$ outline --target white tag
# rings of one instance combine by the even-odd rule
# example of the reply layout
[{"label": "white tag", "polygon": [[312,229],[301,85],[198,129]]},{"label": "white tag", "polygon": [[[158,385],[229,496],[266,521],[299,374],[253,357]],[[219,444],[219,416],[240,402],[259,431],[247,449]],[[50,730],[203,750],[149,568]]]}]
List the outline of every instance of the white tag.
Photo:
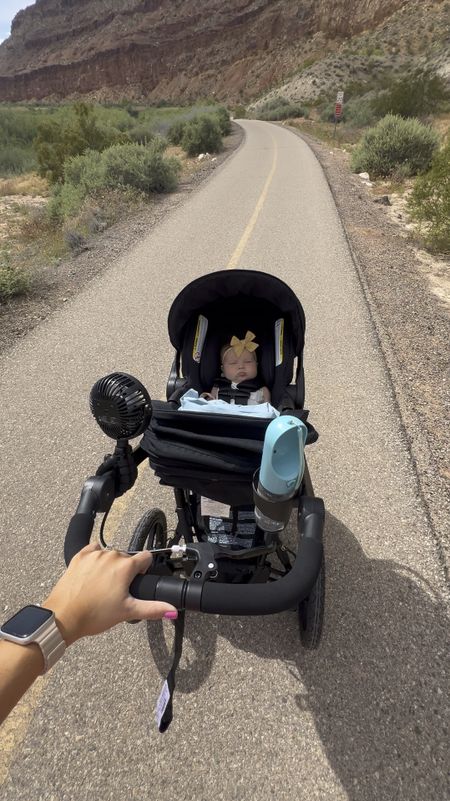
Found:
[{"label": "white tag", "polygon": [[201,497],[201,512],[202,516],[222,517],[227,518],[230,516],[230,506],[213,500],[205,497]]},{"label": "white tag", "polygon": [[165,680],[160,694],[156,704],[155,711],[155,717],[158,728],[159,728],[160,724],[168,703],[170,698],[170,691],[168,685],[167,680]]}]

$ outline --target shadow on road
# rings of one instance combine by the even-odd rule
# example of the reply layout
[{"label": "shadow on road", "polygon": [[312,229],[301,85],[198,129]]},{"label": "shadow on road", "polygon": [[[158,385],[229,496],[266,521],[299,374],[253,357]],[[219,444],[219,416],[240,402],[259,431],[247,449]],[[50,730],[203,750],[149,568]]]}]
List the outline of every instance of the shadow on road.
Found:
[{"label": "shadow on road", "polygon": [[[393,562],[367,558],[355,537],[336,519],[328,514],[326,529],[327,594],[325,627],[320,649],[310,652],[301,648],[295,612],[263,618],[240,618],[239,623],[232,617],[189,616],[186,632],[191,659],[177,673],[177,692],[194,692],[208,676],[214,663],[217,635],[224,637],[236,648],[253,653],[264,659],[282,661],[299,684],[290,701],[298,707],[299,727],[303,711],[311,713],[330,764],[351,799],[369,801],[384,799],[442,799],[447,797],[446,774],[446,718],[449,684],[445,669],[448,618],[444,605],[422,578]],[[152,627],[151,632],[153,656],[163,675],[168,673],[169,653],[162,637]]]}]

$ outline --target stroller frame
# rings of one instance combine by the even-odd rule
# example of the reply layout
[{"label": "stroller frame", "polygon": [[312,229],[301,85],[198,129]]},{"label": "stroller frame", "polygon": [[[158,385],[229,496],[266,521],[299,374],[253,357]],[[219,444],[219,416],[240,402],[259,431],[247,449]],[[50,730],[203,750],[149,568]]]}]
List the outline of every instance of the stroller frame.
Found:
[{"label": "stroller frame", "polygon": [[[105,432],[117,439],[116,451],[84,485],[77,511],[70,522],[65,542],[66,563],[90,540],[96,513],[108,511],[115,498],[127,491],[136,480],[138,464],[148,458],[162,485],[173,487],[177,524],[170,545],[185,541],[186,558],[181,562],[157,555],[148,573],[135,579],[129,589],[137,598],[166,601],[179,608],[215,614],[248,615],[272,614],[297,607],[302,641],[306,647],[317,647],[320,637],[324,603],[324,564],[322,538],[325,513],[323,501],[315,497],[306,461],[303,479],[291,505],[297,509],[298,546],[296,554],[284,544],[278,532],[264,532],[256,526],[257,541],[254,546],[237,550],[207,541],[198,519],[199,496],[235,507],[247,507],[254,502],[253,480],[260,465],[264,437],[269,419],[244,419],[238,416],[179,411],[179,397],[191,387],[204,392],[212,387],[221,346],[232,328],[248,326],[256,335],[262,383],[270,387],[272,402],[281,412],[301,419],[308,428],[307,446],[317,440],[318,434],[307,420],[308,413],[304,408],[303,354],[305,322],[302,306],[292,290],[275,276],[252,270],[225,270],[200,277],[185,287],[172,304],[167,327],[176,353],[167,384],[167,402],[151,400],[139,381],[123,374],[112,374],[96,384],[113,380],[114,392],[106,402],[108,424],[117,402],[118,433],[110,433],[95,416]],[[167,545],[167,529],[164,512],[154,509],[146,513],[133,534],[134,549]],[[127,392],[134,399],[140,391],[146,416],[141,425],[121,427]],[[203,351],[198,342],[199,321],[209,315],[208,337],[203,337]],[[142,440],[133,452],[128,439],[143,433]],[[114,382],[118,375],[125,379],[125,396]],[[268,561],[273,553],[279,558],[280,569]],[[233,301],[232,322],[226,308],[229,299]],[[295,383],[290,384],[296,358]]]}]

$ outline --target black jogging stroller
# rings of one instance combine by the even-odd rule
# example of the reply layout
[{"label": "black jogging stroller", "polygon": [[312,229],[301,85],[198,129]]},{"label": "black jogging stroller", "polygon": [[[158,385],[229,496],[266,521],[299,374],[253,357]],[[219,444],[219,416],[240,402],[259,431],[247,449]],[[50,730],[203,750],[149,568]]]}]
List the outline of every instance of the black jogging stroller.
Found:
[{"label": "black jogging stroller", "polygon": [[[303,479],[294,497],[281,503],[264,500],[257,494],[257,477],[268,419],[181,411],[179,399],[189,389],[209,392],[216,378],[221,346],[234,334],[242,337],[248,329],[254,333],[258,345],[259,380],[270,389],[272,405],[281,413],[300,418],[308,426],[307,446],[319,438],[304,408],[304,382],[303,359],[305,319],[302,307],[294,292],[276,276],[253,270],[222,270],[205,275],[189,283],[175,299],[169,312],[168,329],[175,356],[167,383],[167,401],[152,401],[145,388],[134,377],[118,372],[97,381],[90,395],[91,409],[103,431],[116,440],[115,454],[107,456],[95,475],[85,482],[76,514],[71,519],[65,542],[66,562],[89,541],[97,512],[108,513],[114,499],[128,490],[137,478],[137,465],[147,458],[160,483],[174,488],[177,528],[168,542],[165,512],[152,508],[141,519],[131,539],[129,550],[158,550],[148,573],[135,579],[130,590],[138,598],[167,601],[179,609],[231,615],[262,615],[297,609],[301,641],[308,649],[317,647],[321,634],[324,600],[324,565],[322,539],[325,512],[323,501],[315,497],[306,461]],[[254,519],[255,503],[268,516],[284,522],[278,531],[261,530]],[[284,530],[295,508],[297,520],[297,545],[290,547]],[[139,445],[132,450],[128,440],[141,435]]]}]

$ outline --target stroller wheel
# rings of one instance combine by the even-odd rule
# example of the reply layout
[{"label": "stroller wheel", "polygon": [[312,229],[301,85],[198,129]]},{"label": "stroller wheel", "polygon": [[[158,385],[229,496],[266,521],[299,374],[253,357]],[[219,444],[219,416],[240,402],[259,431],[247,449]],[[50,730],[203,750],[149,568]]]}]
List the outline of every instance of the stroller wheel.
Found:
[{"label": "stroller wheel", "polygon": [[[135,529],[128,548],[129,551],[138,551],[146,548],[150,549],[166,547],[167,541],[167,524],[166,517],[163,511],[157,508],[154,508],[147,511],[140,519]],[[139,620],[130,620],[129,623],[134,624],[140,622]]]},{"label": "stroller wheel", "polygon": [[130,541],[128,551],[134,551],[143,550],[144,548],[153,549],[166,547],[167,541],[167,524],[166,517],[163,511],[157,508],[154,508],[149,510],[142,516],[137,525]]},{"label": "stroller wheel", "polygon": [[308,597],[301,601],[298,607],[298,611],[300,638],[303,646],[310,650],[316,649],[320,642],[323,624],[325,592],[325,568],[324,559],[322,558],[321,567],[315,583]]}]

